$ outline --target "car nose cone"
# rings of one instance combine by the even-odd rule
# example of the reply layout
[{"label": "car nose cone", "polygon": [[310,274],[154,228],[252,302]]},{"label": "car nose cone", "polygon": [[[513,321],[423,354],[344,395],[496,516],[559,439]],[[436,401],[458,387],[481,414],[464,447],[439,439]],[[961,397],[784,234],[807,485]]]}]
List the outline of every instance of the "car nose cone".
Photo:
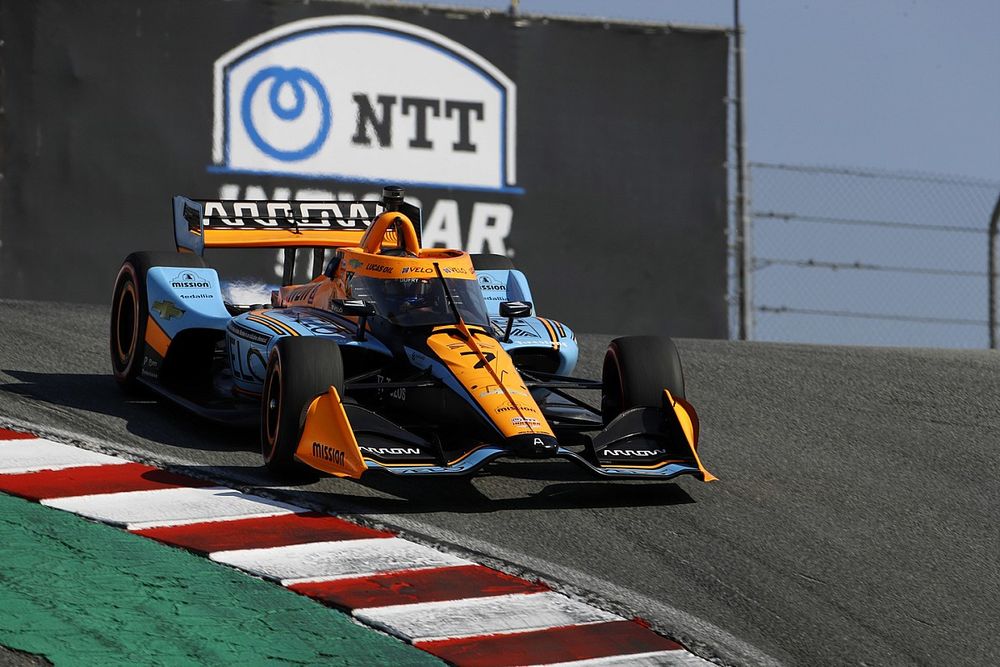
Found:
[{"label": "car nose cone", "polygon": [[559,447],[557,439],[552,436],[544,434],[523,434],[507,438],[506,443],[516,455],[531,458],[543,458],[550,457],[555,455]]}]

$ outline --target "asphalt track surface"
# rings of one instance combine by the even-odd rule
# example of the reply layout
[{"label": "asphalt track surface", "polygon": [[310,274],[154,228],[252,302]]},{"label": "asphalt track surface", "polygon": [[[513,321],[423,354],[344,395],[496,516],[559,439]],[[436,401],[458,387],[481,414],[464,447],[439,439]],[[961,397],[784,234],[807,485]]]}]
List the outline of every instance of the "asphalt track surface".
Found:
[{"label": "asphalt track surface", "polygon": [[[901,350],[680,340],[689,397],[702,415],[702,459],[722,481],[706,485],[687,478],[676,483],[591,481],[570,464],[501,462],[470,482],[441,484],[438,480],[386,480],[363,483],[326,478],[270,493],[352,515],[362,522],[401,529],[408,537],[441,545],[519,573],[534,573],[562,590],[644,618],[704,656],[732,664],[1000,665],[997,620],[1000,616],[1000,530],[996,514],[1000,504],[1000,354],[984,351]],[[111,449],[257,490],[274,484],[261,467],[254,433],[210,425],[155,400],[125,401],[108,372],[106,307],[0,301],[0,418],[78,434],[86,446],[105,441]],[[608,336],[582,336],[580,374],[597,374]]]},{"label": "asphalt track surface", "polygon": [[53,664],[43,657],[12,650],[5,647],[0,646],[0,667],[42,667]]}]

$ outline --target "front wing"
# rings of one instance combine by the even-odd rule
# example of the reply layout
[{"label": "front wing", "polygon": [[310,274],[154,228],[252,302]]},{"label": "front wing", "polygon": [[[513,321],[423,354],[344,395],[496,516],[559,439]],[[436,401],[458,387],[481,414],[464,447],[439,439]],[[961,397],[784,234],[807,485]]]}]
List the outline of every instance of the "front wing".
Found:
[{"label": "front wing", "polygon": [[[584,456],[564,447],[559,447],[554,456],[558,458],[569,460],[590,472],[604,478],[627,479],[653,478],[664,480],[687,474],[701,478],[705,481],[710,481],[715,478],[710,475],[705,479],[704,471],[696,465],[678,462],[665,462],[660,465],[644,468],[605,466],[593,463]],[[472,474],[492,462],[503,457],[515,457],[516,455],[506,447],[495,445],[483,445],[473,450],[457,462],[443,466],[413,466],[385,465],[373,460],[366,460],[367,470],[381,470],[395,475],[408,476],[417,476],[421,475],[436,476],[444,475],[461,476]]]},{"label": "front wing", "polygon": [[[399,476],[469,476],[500,457],[523,458],[509,447],[498,444],[481,444],[446,462],[430,453],[430,444],[369,411],[344,403],[334,387],[315,399],[307,412],[303,433],[295,457],[304,464],[335,476],[355,478],[376,470]],[[625,412],[610,423],[579,452],[560,445],[550,458],[565,459],[602,478],[667,480],[682,475],[692,475],[706,482],[717,479],[701,465],[696,448],[698,429],[697,416],[690,404],[674,398],[665,390],[663,408],[636,408]],[[395,462],[374,456],[374,452],[398,452],[405,460]]]}]

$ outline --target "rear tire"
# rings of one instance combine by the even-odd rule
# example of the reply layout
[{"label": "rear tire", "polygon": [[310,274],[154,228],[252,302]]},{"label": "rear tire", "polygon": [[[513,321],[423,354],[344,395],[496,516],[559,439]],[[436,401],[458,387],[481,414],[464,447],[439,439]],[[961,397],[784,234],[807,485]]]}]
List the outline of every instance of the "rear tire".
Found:
[{"label": "rear tire", "polygon": [[511,259],[507,255],[491,254],[473,254],[470,256],[475,270],[512,270],[515,268]]},{"label": "rear tire", "polygon": [[685,399],[685,384],[679,355],[673,341],[666,337],[642,336],[615,338],[609,345],[604,361],[602,372],[602,415],[605,425],[626,410],[638,407],[658,407],[662,405],[663,390],[667,388],[675,398]]},{"label": "rear tire", "polygon": [[344,382],[343,363],[339,347],[334,342],[320,338],[286,337],[278,340],[270,352],[261,400],[261,450],[266,468],[282,476],[291,476],[302,472],[306,469],[294,459],[307,411],[313,400],[332,386],[343,396]]},{"label": "rear tire", "polygon": [[202,268],[206,266],[202,258],[196,255],[171,252],[159,252],[143,251],[132,253],[126,257],[116,279],[112,300],[110,334],[110,350],[113,374],[120,387],[127,392],[135,392],[140,388],[137,379],[141,371],[144,352],[144,344],[149,307],[146,286],[146,276],[149,269],[158,266],[190,268]]}]

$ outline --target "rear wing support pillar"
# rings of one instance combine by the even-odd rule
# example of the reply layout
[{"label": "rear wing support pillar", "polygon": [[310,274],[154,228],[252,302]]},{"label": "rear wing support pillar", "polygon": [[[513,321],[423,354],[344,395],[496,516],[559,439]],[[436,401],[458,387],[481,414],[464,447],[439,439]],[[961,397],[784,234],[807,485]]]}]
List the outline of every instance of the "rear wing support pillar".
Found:
[{"label": "rear wing support pillar", "polygon": [[172,201],[175,242],[178,252],[187,252],[202,256],[205,249],[203,217],[204,208],[202,203],[182,196],[174,196]]}]

